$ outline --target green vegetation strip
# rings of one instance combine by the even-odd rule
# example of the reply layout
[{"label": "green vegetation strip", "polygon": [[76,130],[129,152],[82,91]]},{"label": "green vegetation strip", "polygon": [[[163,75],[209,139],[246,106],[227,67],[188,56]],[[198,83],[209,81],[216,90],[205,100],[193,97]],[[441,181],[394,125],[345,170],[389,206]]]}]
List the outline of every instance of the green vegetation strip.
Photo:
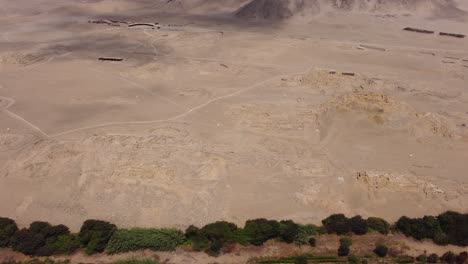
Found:
[{"label": "green vegetation strip", "polygon": [[[65,225],[52,225],[46,222],[37,221],[30,224],[28,228],[18,229],[14,220],[0,217],[0,248],[7,247],[30,256],[44,256],[72,254],[79,249],[84,249],[87,254],[106,252],[112,254],[147,249],[158,251],[170,251],[181,245],[188,244],[196,251],[203,251],[210,255],[216,256],[223,252],[231,252],[235,244],[260,246],[270,239],[292,244],[315,246],[317,242],[316,237],[324,233],[341,235],[361,235],[378,232],[385,235],[391,232],[399,232],[418,240],[429,239],[440,245],[451,244],[461,246],[468,246],[468,213],[463,214],[449,211],[437,216],[425,216],[421,218],[411,218],[403,216],[393,226],[383,219],[374,217],[365,219],[359,215],[349,218],[343,214],[334,214],[322,220],[322,226],[298,224],[291,220],[282,221],[263,219],[247,220],[243,227],[223,220],[200,227],[191,226],[184,231],[173,229],[142,228],[122,229],[111,223],[99,220],[86,220],[77,234],[71,233]],[[342,238],[336,255],[344,257],[352,253],[351,240],[347,238]],[[376,245],[374,252],[378,257],[385,257],[389,250],[385,245]],[[464,252],[458,256],[448,252],[441,257],[447,260],[468,258],[468,253]],[[341,259],[327,259],[323,260],[312,258],[308,261],[346,262]],[[304,262],[303,257],[301,260],[284,258],[280,261],[293,261]],[[427,260],[433,261],[438,256],[428,255]],[[400,259],[401,264],[408,260]]]},{"label": "green vegetation strip", "polygon": [[131,229],[120,229],[115,232],[107,245],[106,252],[110,254],[122,253],[144,249],[148,249],[156,251],[170,251],[175,250],[176,247],[181,245],[186,242],[184,233],[176,229],[156,229],[152,228],[148,229],[138,228],[133,228]]},{"label": "green vegetation strip", "polygon": [[309,263],[347,263],[347,260],[345,259],[333,256],[321,256],[303,255],[299,255],[301,256],[281,257],[283,258],[261,260],[256,263],[261,264],[270,264],[291,263],[297,263],[299,259],[306,259],[308,264]]},{"label": "green vegetation strip", "polygon": [[113,262],[113,264],[159,264],[159,261],[158,261],[154,259],[149,259],[150,258],[146,259],[133,259],[121,260]]}]

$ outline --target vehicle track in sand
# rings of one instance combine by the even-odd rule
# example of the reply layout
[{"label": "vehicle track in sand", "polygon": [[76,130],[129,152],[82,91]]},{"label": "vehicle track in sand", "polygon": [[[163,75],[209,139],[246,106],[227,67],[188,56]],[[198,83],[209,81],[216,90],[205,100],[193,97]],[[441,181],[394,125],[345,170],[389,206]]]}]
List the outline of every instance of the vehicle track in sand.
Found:
[{"label": "vehicle track in sand", "polygon": [[152,124],[157,123],[170,122],[189,115],[195,111],[199,110],[213,103],[218,101],[236,96],[242,93],[259,87],[271,81],[278,80],[292,76],[305,74],[315,67],[309,67],[306,71],[294,72],[278,76],[273,77],[259,82],[242,89],[240,89],[232,93],[216,97],[211,99],[206,102],[191,108],[179,114],[169,118],[143,121],[135,121],[115,122],[111,122],[99,124],[96,125],[83,127],[66,131],[49,136],[53,138],[62,136],[77,132],[99,128],[110,126],[125,125]]},{"label": "vehicle track in sand", "polygon": [[[67,135],[78,132],[100,128],[111,126],[126,125],[152,124],[157,123],[170,122],[189,115],[195,111],[199,110],[213,103],[236,96],[242,93],[259,87],[271,81],[278,80],[292,76],[300,75],[306,73],[315,67],[317,67],[317,65],[307,67],[307,69],[297,72],[292,72],[278,76],[273,77],[259,82],[231,93],[213,98],[201,104],[186,110],[174,116],[164,119],[148,120],[134,121],[112,122],[107,122],[90,126],[86,126],[61,132],[56,134],[50,135],[46,133],[38,127],[16,114],[8,110],[14,103],[13,99],[5,97],[0,97],[10,101],[8,105],[2,109],[2,111],[14,118],[26,124],[42,135],[42,137],[53,138]],[[377,45],[385,47],[408,50],[428,50],[441,52],[454,51],[468,53],[468,50],[453,50],[437,49],[421,47],[407,46],[393,45],[366,43],[350,41],[328,40],[321,40],[321,41],[339,44],[348,44],[353,45],[362,44]],[[175,58],[222,63],[244,64],[243,62],[231,61],[226,61],[206,58],[186,57],[172,57]],[[160,97],[159,95],[155,94],[146,88],[132,81],[121,74],[119,74],[119,78],[131,85],[138,88],[142,89],[151,94]],[[282,68],[292,69],[294,66],[286,67],[282,67],[278,65],[263,63],[254,63],[255,66]],[[181,108],[181,105],[167,98],[162,99]],[[143,29],[144,34],[152,38],[155,37]],[[154,40],[151,44],[155,52]],[[53,60],[49,60],[44,63],[52,61]],[[245,63],[245,65],[249,65],[249,63]]]},{"label": "vehicle track in sand", "polygon": [[7,105],[1,108],[0,111],[17,120],[25,124],[37,132],[42,136],[40,137],[44,137],[48,138],[50,136],[38,127],[25,119],[22,117],[7,109],[10,107],[15,104],[15,100],[11,98],[0,96],[0,100],[2,101],[4,100],[8,102]]}]

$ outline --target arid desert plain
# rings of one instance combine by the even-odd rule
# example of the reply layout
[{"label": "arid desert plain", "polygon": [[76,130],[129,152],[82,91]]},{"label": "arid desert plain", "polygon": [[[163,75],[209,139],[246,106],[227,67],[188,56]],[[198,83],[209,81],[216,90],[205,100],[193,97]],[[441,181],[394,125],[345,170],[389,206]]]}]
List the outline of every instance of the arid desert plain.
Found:
[{"label": "arid desert plain", "polygon": [[[392,222],[403,215],[412,216],[433,215],[449,210],[466,211],[468,202],[468,39],[440,35],[439,31],[468,35],[468,6],[465,0],[450,1],[454,6],[434,4],[435,0],[398,1],[372,9],[368,8],[326,5],[324,0],[310,0],[316,5],[285,8],[268,4],[276,1],[144,0],[0,0],[0,201],[0,215],[13,218],[22,226],[36,220],[66,224],[76,231],[85,219],[104,219],[122,226],[186,227],[222,220],[240,223],[252,218],[291,219],[300,223],[316,223],[332,213],[382,217]],[[433,34],[404,31],[406,27],[430,30]],[[107,61],[98,59],[116,58],[122,61]]]}]

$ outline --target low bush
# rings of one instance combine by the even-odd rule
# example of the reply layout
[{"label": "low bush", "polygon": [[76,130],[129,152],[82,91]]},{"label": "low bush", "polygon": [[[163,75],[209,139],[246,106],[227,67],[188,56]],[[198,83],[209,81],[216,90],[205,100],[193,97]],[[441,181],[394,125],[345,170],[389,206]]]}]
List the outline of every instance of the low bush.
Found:
[{"label": "low bush", "polygon": [[0,248],[7,247],[9,246],[10,242],[10,240],[18,229],[18,228],[14,220],[7,218],[0,217]]},{"label": "low bush", "polygon": [[345,245],[340,245],[337,251],[337,255],[340,256],[348,256],[350,252],[350,250],[349,246]]},{"label": "low bush", "polygon": [[354,264],[358,264],[359,262],[359,258],[354,255],[352,255],[348,257],[348,263]]},{"label": "low bush", "polygon": [[468,263],[468,252],[464,251],[465,252],[461,252],[457,257],[457,264],[461,264]]},{"label": "low bush", "polygon": [[71,254],[80,248],[80,243],[77,235],[73,234],[63,234],[65,235],[60,235],[56,237],[50,238],[47,240],[47,244],[50,249],[52,253],[52,255],[69,255]]},{"label": "low bush", "polygon": [[442,255],[440,259],[442,263],[453,264],[455,264],[457,260],[457,255],[451,251],[448,251]]},{"label": "low bush", "polygon": [[352,239],[349,237],[342,237],[341,239],[340,237],[339,243],[340,241],[340,245],[350,247],[352,244]]},{"label": "low bush", "polygon": [[422,254],[418,256],[417,255],[416,260],[419,262],[425,262],[423,263],[427,262],[427,255],[423,254]]},{"label": "low bush", "polygon": [[148,249],[155,251],[170,251],[175,250],[176,247],[185,243],[186,239],[184,235],[180,230],[174,229],[155,229],[133,228],[131,229],[120,229],[114,232],[106,247],[106,252],[110,254],[122,253],[139,250]]},{"label": "low bush", "polygon": [[159,264],[159,261],[149,258],[145,258],[147,259],[135,259],[119,260],[112,263],[114,264]]},{"label": "low bush", "polygon": [[115,225],[105,221],[97,220],[86,220],[83,224],[81,228],[79,233],[79,237],[81,244],[85,249],[85,252],[90,255],[96,253],[103,252],[105,249],[109,240],[117,229]]},{"label": "low bush", "polygon": [[394,261],[395,263],[402,264],[414,263],[415,262],[415,258],[410,256],[400,256],[394,259]]},{"label": "low bush", "polygon": [[309,246],[314,247],[316,247],[316,238],[315,237],[311,237],[308,242]]},{"label": "low bush", "polygon": [[189,240],[190,240],[197,237],[200,230],[198,227],[191,225],[186,229],[185,233],[185,237]]},{"label": "low bush", "polygon": [[369,217],[367,220],[368,229],[378,232],[378,233],[386,235],[387,234],[390,232],[390,225],[388,222],[381,218],[373,217]]},{"label": "low bush", "polygon": [[378,256],[381,257],[386,257],[388,252],[388,247],[384,245],[379,244],[379,245],[376,246],[373,252]]},{"label": "low bush", "polygon": [[430,263],[438,263],[439,259],[439,256],[437,254],[433,253],[434,254],[430,254],[427,258],[427,262]]},{"label": "low bush", "polygon": [[294,264],[308,264],[308,260],[307,256],[299,256],[295,259]]}]

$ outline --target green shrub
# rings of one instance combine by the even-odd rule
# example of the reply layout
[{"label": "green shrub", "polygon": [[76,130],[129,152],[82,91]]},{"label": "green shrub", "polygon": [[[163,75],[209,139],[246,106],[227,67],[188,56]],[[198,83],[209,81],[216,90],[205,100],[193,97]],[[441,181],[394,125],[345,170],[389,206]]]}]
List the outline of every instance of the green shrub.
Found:
[{"label": "green shrub", "polygon": [[415,262],[415,258],[410,256],[400,256],[394,259],[394,261],[395,263],[402,264],[414,263]]},{"label": "green shrub", "polygon": [[423,263],[427,262],[427,255],[423,254],[422,254],[418,256],[417,255],[416,260],[419,262],[425,262]]},{"label": "green shrub", "polygon": [[105,221],[97,220],[86,220],[81,228],[79,233],[79,237],[81,244],[85,249],[85,252],[90,255],[96,253],[104,251],[108,242],[114,233],[118,229],[115,225]]},{"label": "green shrub", "polygon": [[248,239],[242,230],[238,228],[235,224],[223,221],[216,222],[206,225],[197,232],[195,236],[192,236],[190,240],[193,244],[194,249],[198,251],[206,250],[209,254],[213,255],[217,255],[225,243],[231,243],[235,242],[240,243],[247,243],[244,241],[248,240]]},{"label": "green shrub", "polygon": [[7,247],[9,246],[10,242],[10,240],[18,229],[16,224],[14,220],[7,218],[0,217],[0,248]]},{"label": "green shrub", "polygon": [[322,219],[322,223],[327,233],[335,233],[339,235],[344,235],[350,232],[350,222],[348,218],[343,214],[334,214],[323,220]]},{"label": "green shrub", "polygon": [[427,262],[430,263],[438,263],[439,259],[439,256],[437,254],[433,253],[434,254],[430,254],[427,258]]},{"label": "green shrub", "polygon": [[294,264],[306,264],[308,263],[308,259],[307,256],[297,256],[294,262]]},{"label": "green shrub", "polygon": [[280,222],[280,232],[279,237],[281,241],[288,243],[293,243],[296,239],[299,233],[299,225],[295,223],[291,220],[284,220]]},{"label": "green shrub", "polygon": [[368,260],[364,259],[361,261],[361,264],[368,264]]},{"label": "green shrub", "polygon": [[316,238],[315,237],[311,237],[308,242],[308,244],[312,247],[316,247]]},{"label": "green shrub", "polygon": [[348,263],[357,264],[359,263],[359,258],[354,255],[352,255],[348,257]]},{"label": "green shrub", "polygon": [[299,228],[297,236],[296,235],[295,243],[299,245],[303,245],[308,244],[310,238],[313,236],[319,235],[321,230],[318,226],[310,224],[304,225],[299,224]]},{"label": "green shrub", "polygon": [[113,262],[113,264],[159,264],[159,261],[149,258],[145,258],[147,259],[133,259],[121,260]]},{"label": "green shrub", "polygon": [[110,254],[122,253],[127,252],[145,249],[148,249],[156,251],[168,251],[175,250],[176,247],[185,243],[186,239],[182,231],[174,229],[155,229],[134,228],[130,229],[119,229],[115,231],[108,243],[105,251]]},{"label": "green shrub", "polygon": [[444,253],[440,259],[442,263],[455,264],[457,260],[457,255],[452,252],[453,251],[449,251],[445,253]]},{"label": "green shrub", "polygon": [[350,228],[351,232],[352,232],[357,235],[363,235],[367,233],[368,231],[368,226],[367,221],[363,219],[360,215],[353,217],[349,220]]},{"label": "green shrub", "polygon": [[197,237],[200,230],[198,227],[191,225],[186,229],[185,233],[185,237],[189,240],[193,239],[193,238]]},{"label": "green shrub", "polygon": [[47,239],[47,242],[48,246],[52,252],[53,255],[69,255],[75,252],[75,251],[79,249],[80,245],[79,239],[78,239],[77,235],[73,234],[64,234],[57,237]]},{"label": "green shrub", "polygon": [[348,256],[350,252],[349,246],[344,245],[340,245],[337,251],[338,256]]},{"label": "green shrub", "polygon": [[339,244],[345,246],[350,247],[352,244],[352,239],[349,237],[343,237],[341,238],[340,238],[339,242],[341,243]]},{"label": "green shrub", "polygon": [[277,221],[264,219],[247,220],[245,224],[243,231],[247,239],[250,244],[258,246],[263,245],[263,243],[270,239],[278,237],[280,234],[280,225]]},{"label": "green shrub", "polygon": [[375,246],[374,252],[377,256],[381,257],[385,257],[387,255],[388,251],[388,247],[384,245],[380,245],[382,244]]},{"label": "green shrub", "polygon": [[367,220],[368,229],[373,230],[382,234],[388,234],[390,231],[390,225],[388,222],[381,218],[373,217],[369,217]]}]

